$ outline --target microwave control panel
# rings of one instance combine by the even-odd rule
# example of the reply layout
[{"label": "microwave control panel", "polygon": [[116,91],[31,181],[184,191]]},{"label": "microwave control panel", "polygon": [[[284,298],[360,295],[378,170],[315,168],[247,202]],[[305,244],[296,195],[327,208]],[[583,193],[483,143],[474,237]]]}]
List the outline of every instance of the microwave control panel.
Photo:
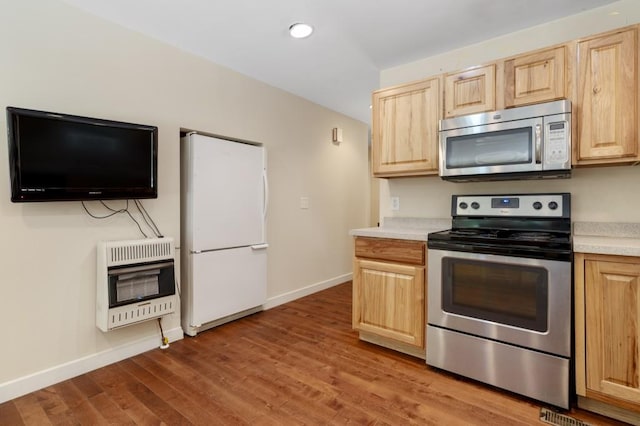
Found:
[{"label": "microwave control panel", "polygon": [[569,159],[569,155],[570,143],[568,143],[570,136],[569,127],[568,129],[569,123],[565,121],[556,121],[547,124],[545,147],[545,163],[566,163]]}]

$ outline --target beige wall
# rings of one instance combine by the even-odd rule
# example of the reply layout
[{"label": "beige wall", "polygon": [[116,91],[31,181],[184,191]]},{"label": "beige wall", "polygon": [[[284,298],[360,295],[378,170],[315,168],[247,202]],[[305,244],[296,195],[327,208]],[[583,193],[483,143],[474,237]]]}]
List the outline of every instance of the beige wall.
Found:
[{"label": "beige wall", "polygon": [[[369,184],[367,169],[367,125],[148,38],[86,14],[58,0],[3,1],[0,16],[0,104],[89,116],[159,126],[159,198],[143,202],[163,233],[179,241],[179,129],[184,128],[264,143],[267,149],[270,198],[267,229],[269,248],[268,295],[270,299],[351,273],[351,243],[347,230],[368,225]],[[124,215],[100,221],[87,217],[79,202],[12,204],[9,195],[8,158],[6,143],[0,150],[0,233],[4,242],[0,247],[1,270],[0,323],[1,337],[0,390],[27,376],[119,350],[126,351],[142,340],[160,338],[154,321],[103,334],[95,327],[95,262],[97,241],[141,238],[135,225]],[[331,143],[331,128],[343,127],[344,143],[337,145]],[[178,314],[164,319],[165,330],[179,330]],[[310,197],[310,210],[299,209],[300,196]],[[0,115],[0,134],[6,134],[6,119],[3,111]],[[104,213],[96,203],[89,203],[92,209]],[[124,202],[112,201],[111,206],[123,206]]]},{"label": "beige wall", "polygon": [[[640,166],[626,167],[593,168],[574,170],[572,179],[565,180],[470,183],[447,183],[436,177],[389,179],[380,180],[380,218],[391,216],[413,216],[435,218],[450,218],[450,199],[452,194],[478,193],[567,191],[572,193],[572,216],[575,221],[599,221],[640,222],[640,197],[636,188],[640,180]],[[418,61],[382,71],[380,78],[380,88],[420,79],[445,72],[461,69],[550,45],[640,22],[640,0],[622,0],[607,6],[490,40]],[[391,211],[389,199],[393,196],[400,197],[400,211]]]}]

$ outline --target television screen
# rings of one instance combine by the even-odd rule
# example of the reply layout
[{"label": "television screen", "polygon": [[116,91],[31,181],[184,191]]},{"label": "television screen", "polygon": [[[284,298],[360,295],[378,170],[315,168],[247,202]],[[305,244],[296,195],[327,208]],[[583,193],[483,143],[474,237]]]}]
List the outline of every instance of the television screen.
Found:
[{"label": "television screen", "polygon": [[7,118],[11,188],[11,198],[13,202],[144,198],[157,198],[157,127],[63,114],[7,107]]}]

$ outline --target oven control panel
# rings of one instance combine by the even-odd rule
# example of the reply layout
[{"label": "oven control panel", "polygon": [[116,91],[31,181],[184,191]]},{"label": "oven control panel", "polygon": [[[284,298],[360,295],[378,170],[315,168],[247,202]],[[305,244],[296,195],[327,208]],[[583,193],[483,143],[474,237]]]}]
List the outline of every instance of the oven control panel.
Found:
[{"label": "oven control panel", "polygon": [[452,216],[488,216],[493,217],[508,216],[531,217],[570,217],[570,194],[566,193],[557,193],[553,194],[530,194],[508,195],[452,195]]}]

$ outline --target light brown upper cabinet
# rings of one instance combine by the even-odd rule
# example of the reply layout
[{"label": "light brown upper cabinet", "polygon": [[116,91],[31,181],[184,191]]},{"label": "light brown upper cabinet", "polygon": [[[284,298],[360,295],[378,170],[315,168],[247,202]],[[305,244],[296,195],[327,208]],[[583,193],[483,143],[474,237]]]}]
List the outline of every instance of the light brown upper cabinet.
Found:
[{"label": "light brown upper cabinet", "polygon": [[637,28],[633,27],[578,41],[577,46],[577,92],[573,116],[576,124],[573,165],[621,164],[639,161],[637,114],[638,96],[638,52]]},{"label": "light brown upper cabinet", "polygon": [[567,85],[567,66],[566,59],[567,55],[565,46],[559,46],[554,48],[534,52],[507,59],[504,63],[504,102],[506,108],[567,98],[568,94]]},{"label": "light brown upper cabinet", "polygon": [[496,67],[494,63],[486,66],[478,67],[459,72],[450,73],[445,76],[445,118],[488,111],[492,111],[496,109],[496,83],[495,79],[496,71]]},{"label": "light brown upper cabinet", "polygon": [[438,123],[441,118],[441,86],[439,76],[427,80],[380,90],[373,92],[373,118],[372,166],[374,177],[384,177],[425,175],[438,174]]}]

